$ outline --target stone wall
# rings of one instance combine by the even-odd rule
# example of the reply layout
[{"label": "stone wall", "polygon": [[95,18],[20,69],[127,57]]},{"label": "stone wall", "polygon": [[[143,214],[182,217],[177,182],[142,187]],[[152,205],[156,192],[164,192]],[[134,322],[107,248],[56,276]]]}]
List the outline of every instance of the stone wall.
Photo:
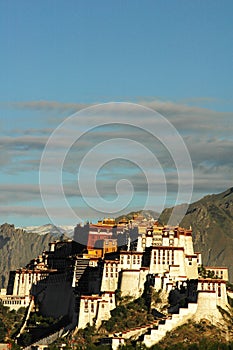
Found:
[{"label": "stone wall", "polygon": [[150,329],[148,333],[144,335],[143,341],[146,346],[150,347],[154,345],[164,338],[166,335],[166,333],[179,326],[185,323],[195,315],[197,308],[197,304],[193,303],[189,303],[187,308],[180,308],[178,314],[174,314],[169,318],[167,318],[164,322],[164,323],[157,325],[159,326],[153,329]]},{"label": "stone wall", "polygon": [[35,304],[39,305],[40,311],[44,316],[50,316],[56,318],[67,315],[69,315],[71,319],[75,310],[75,298],[72,287],[70,282],[64,281],[59,281],[56,283],[48,283],[45,289],[43,289],[38,294],[36,288],[34,289],[35,297]]},{"label": "stone wall", "polygon": [[204,319],[208,319],[211,323],[215,324],[222,321],[222,317],[217,307],[216,296],[216,295],[215,291],[199,291],[198,294],[198,307],[193,319],[198,322],[199,321],[204,318]]},{"label": "stone wall", "polygon": [[131,296],[135,298],[138,298],[139,296],[139,287],[140,273],[140,269],[135,270],[127,269],[128,270],[123,270],[121,271],[120,280],[120,285],[121,295],[124,296]]}]

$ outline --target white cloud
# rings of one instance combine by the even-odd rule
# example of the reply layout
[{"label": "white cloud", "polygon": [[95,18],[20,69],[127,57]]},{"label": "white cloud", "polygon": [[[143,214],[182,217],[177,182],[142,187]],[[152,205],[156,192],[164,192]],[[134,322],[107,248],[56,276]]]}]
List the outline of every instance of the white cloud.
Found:
[{"label": "white cloud", "polygon": [[[233,173],[233,163],[232,159],[233,139],[232,135],[233,129],[233,113],[227,112],[221,112],[182,103],[176,103],[169,101],[145,101],[141,100],[140,103],[159,112],[169,120],[183,137],[190,153],[194,169],[194,187],[197,195],[222,191],[232,185]],[[79,197],[80,195],[75,184],[79,163],[84,155],[97,144],[106,140],[122,137],[135,140],[151,150],[155,154],[166,174],[166,179],[170,197],[177,191],[177,175],[174,170],[174,163],[169,154],[161,143],[150,135],[142,132],[138,129],[122,126],[99,128],[82,137],[71,147],[70,138],[75,132],[77,127],[85,131],[85,118],[80,118],[73,128],[67,128],[65,134],[56,140],[52,157],[49,161],[49,166],[53,168],[56,163],[56,153],[65,148],[71,149],[64,163],[64,173],[69,173],[71,184],[65,186],[65,191],[67,198]],[[46,125],[35,128],[33,123],[33,117],[25,130],[15,129],[11,136],[1,136],[0,141],[0,161],[2,172],[7,171],[16,175],[21,172],[27,176],[27,172],[32,170],[38,173],[40,158],[44,147],[53,129]],[[98,179],[102,195],[115,194],[114,182],[127,175],[131,178],[136,192],[142,193],[147,190],[147,185],[141,172],[131,163],[127,164],[119,160],[118,163],[109,163]],[[15,203],[36,201],[40,196],[39,185],[12,184],[0,185],[0,200],[13,208]],[[14,103],[10,107],[30,110],[32,114],[34,110],[45,110],[76,111],[88,106],[78,103],[64,103],[49,101],[36,101],[32,102]],[[89,170],[96,169],[104,153],[96,156]],[[154,127],[155,119],[151,117],[144,120],[148,127]],[[96,117],[99,124],[104,123],[105,117],[99,113]],[[51,195],[56,196],[56,188],[51,186],[49,190]],[[143,118],[140,114],[135,113],[135,118]],[[110,153],[112,149],[109,147],[103,152]],[[146,171],[152,171],[149,163]],[[8,206],[2,213],[10,211]],[[20,208],[16,207],[16,213],[20,213]],[[139,153],[138,158],[143,157],[143,153]],[[31,208],[24,207],[25,212]],[[38,215],[42,215],[42,211],[38,211]],[[156,179],[154,184],[158,186]]]}]

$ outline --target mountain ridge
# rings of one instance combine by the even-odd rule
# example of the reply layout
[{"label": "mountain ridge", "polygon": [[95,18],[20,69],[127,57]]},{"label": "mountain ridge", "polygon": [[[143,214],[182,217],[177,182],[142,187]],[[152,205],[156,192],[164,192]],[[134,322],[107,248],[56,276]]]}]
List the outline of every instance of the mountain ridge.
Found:
[{"label": "mountain ridge", "polygon": [[[188,210],[179,225],[185,228],[193,228],[193,239],[195,251],[202,253],[203,261],[203,265],[221,266],[225,266],[229,268],[229,278],[232,283],[233,280],[233,187],[221,193],[208,195],[189,205]],[[43,250],[47,250],[50,242],[65,236],[72,237],[65,230],[68,226],[57,227],[51,224],[33,227],[28,227],[26,232],[24,228],[18,228],[13,225],[5,223],[0,226],[0,287],[6,287],[10,270],[14,270],[18,268],[23,267],[32,259],[41,254]],[[158,218],[164,225],[168,222],[171,212],[174,208],[165,208]],[[119,217],[118,220],[126,216],[129,220],[135,213],[143,213],[143,211],[135,211]],[[157,212],[147,211],[147,216],[152,216],[157,219]]]},{"label": "mountain ridge", "polygon": [[74,226],[70,225],[67,225],[57,226],[53,224],[50,223],[39,226],[33,226],[17,227],[29,233],[36,233],[40,235],[49,234],[47,233],[54,235],[54,238],[58,237],[62,234],[70,238],[72,238],[74,233]]},{"label": "mountain ridge", "polygon": [[54,236],[48,233],[43,235],[39,235],[33,232],[27,232],[19,228],[14,228],[16,227],[12,224],[5,223],[0,226],[0,288],[6,288],[8,282],[9,272],[25,266],[34,258],[41,254],[43,250],[48,250],[49,243],[54,240]]}]

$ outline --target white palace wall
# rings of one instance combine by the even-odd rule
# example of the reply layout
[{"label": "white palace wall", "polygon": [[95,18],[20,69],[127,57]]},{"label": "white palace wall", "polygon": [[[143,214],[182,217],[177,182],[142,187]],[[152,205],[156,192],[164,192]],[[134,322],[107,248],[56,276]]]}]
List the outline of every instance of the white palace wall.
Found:
[{"label": "white palace wall", "polygon": [[193,317],[194,320],[198,322],[202,319],[207,319],[212,323],[214,324],[222,321],[222,317],[217,307],[216,296],[216,295],[215,291],[199,291],[198,294],[198,305],[197,310],[194,316]]},{"label": "white palace wall", "polygon": [[85,296],[81,296],[80,301],[80,308],[77,327],[78,329],[87,327],[88,322],[91,326],[95,324],[97,328],[101,325],[102,321],[107,320],[111,317],[110,311],[116,307],[115,302],[115,293],[110,292],[106,292],[100,296],[99,295]]},{"label": "white palace wall", "polygon": [[144,285],[146,281],[146,277],[148,273],[148,269],[146,268],[140,268],[142,269],[134,270],[129,270],[129,269],[121,271],[120,288],[122,297],[123,296],[130,296],[136,298],[140,297],[142,294],[144,290]]},{"label": "white palace wall", "polygon": [[119,267],[119,261],[117,260],[106,260],[104,263],[103,275],[102,277],[101,288],[101,292],[110,291],[114,292],[118,287]]},{"label": "white palace wall", "polygon": [[24,270],[20,270],[16,271],[15,278],[14,277],[13,295],[22,296],[30,295],[31,287],[32,289],[33,284],[37,284],[40,280],[48,278],[49,272],[45,271],[37,270],[39,271],[30,270],[22,269]]}]

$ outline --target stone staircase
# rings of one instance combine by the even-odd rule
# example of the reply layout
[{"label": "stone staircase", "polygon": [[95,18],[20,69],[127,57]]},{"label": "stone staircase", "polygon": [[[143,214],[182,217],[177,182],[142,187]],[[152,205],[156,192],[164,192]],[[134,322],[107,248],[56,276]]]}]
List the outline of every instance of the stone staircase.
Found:
[{"label": "stone staircase", "polygon": [[189,303],[187,308],[181,308],[179,309],[179,313],[175,314],[173,314],[168,318],[164,320],[161,320],[158,325],[153,328],[150,328],[147,333],[143,336],[143,341],[146,346],[149,347],[153,346],[165,337],[166,333],[187,322],[196,312],[197,308],[197,304],[195,303]]},{"label": "stone staircase", "polygon": [[120,337],[124,339],[136,339],[143,335],[144,334],[148,331],[148,329],[152,328],[158,325],[159,321],[157,320],[153,321],[153,322],[143,326],[132,328],[126,331],[124,331],[120,333]]},{"label": "stone staircase", "polygon": [[76,291],[79,295],[83,294],[88,288],[88,273],[89,259],[85,259],[81,257],[76,257],[73,279],[72,283],[72,287],[74,287]]},{"label": "stone staircase", "polygon": [[52,343],[61,337],[64,331],[64,328],[61,329],[51,334],[46,337],[41,339],[34,343],[28,346],[23,348],[23,350],[31,350],[35,348],[40,345],[42,345],[46,346]]}]

